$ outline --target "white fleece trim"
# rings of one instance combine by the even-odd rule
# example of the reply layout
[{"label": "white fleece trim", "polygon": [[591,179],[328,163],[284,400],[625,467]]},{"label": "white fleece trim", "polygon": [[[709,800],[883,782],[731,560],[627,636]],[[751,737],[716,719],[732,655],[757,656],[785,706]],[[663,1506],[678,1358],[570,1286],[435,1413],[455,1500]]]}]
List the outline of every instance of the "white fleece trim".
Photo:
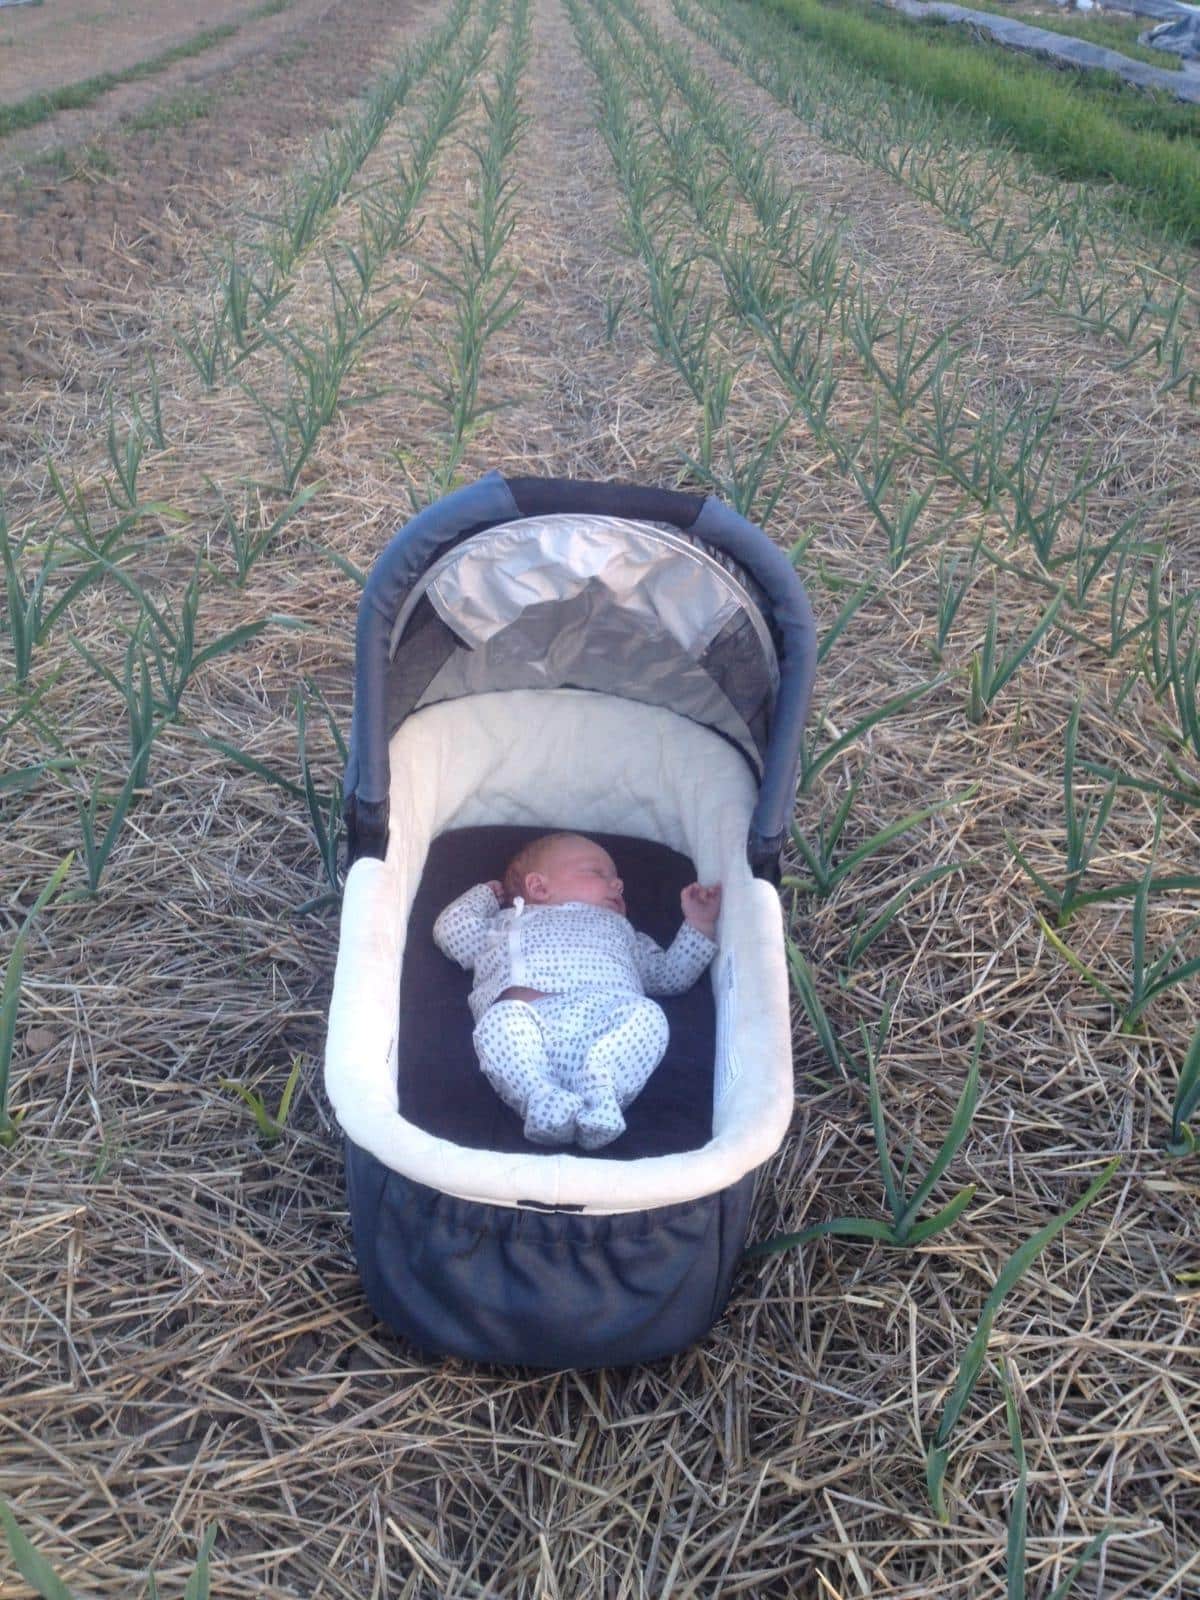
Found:
[{"label": "white fleece trim", "polygon": [[[748,870],[744,847],[756,789],[743,758],[717,735],[665,709],[588,692],[563,690],[478,695],[426,708],[410,717],[393,736],[389,851],[385,861],[363,858],[347,876],[325,1061],[325,1089],[346,1135],[393,1170],[445,1193],[487,1203],[565,1205],[607,1214],[677,1204],[726,1187],[772,1156],[787,1130],[793,1103],[789,995],[780,909],[776,892]],[[692,857],[701,882],[723,881],[724,895],[713,974],[730,951],[736,967],[732,1016],[725,1018],[718,984],[718,1032],[733,1048],[737,1069],[714,1113],[714,1137],[697,1151],[617,1162],[574,1152],[551,1155],[478,1151],[432,1136],[399,1115],[397,1088],[398,996],[408,916],[432,838],[449,829],[490,824],[518,824],[623,833],[657,840]]]}]

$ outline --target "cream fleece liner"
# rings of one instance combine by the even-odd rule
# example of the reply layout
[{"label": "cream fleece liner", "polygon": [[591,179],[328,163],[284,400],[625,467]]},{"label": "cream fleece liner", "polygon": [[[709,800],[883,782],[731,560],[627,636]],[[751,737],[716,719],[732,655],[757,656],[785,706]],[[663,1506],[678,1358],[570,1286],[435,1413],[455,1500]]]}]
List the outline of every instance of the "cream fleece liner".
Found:
[{"label": "cream fleece liner", "polygon": [[[746,835],[757,792],[743,757],[715,734],[665,709],[592,693],[561,690],[496,692],[435,705],[411,715],[391,739],[390,841],[386,860],[360,859],[347,876],[325,1062],[326,1091],[345,1134],[391,1169],[438,1191],[484,1203],[566,1205],[598,1214],[669,1206],[725,1188],[773,1155],[786,1132],[793,1105],[789,997],[779,900],[770,885],[753,877],[745,860]],[[448,829],[488,824],[559,825],[567,818],[580,830],[620,832],[656,840],[692,857],[701,881],[724,883],[723,907],[712,974],[718,1010],[713,1139],[696,1151],[618,1162],[583,1155],[483,1152],[433,1137],[398,1112],[398,1003],[407,921],[431,839]]]}]

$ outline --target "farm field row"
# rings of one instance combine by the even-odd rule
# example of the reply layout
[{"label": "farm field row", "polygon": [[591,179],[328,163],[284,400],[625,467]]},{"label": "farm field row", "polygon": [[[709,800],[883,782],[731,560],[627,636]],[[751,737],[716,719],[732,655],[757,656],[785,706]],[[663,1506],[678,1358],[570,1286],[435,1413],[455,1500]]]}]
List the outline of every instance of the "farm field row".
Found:
[{"label": "farm field row", "polygon": [[[178,1592],[209,1529],[213,1593],[231,1597],[800,1595],[1183,1597],[1195,1585],[1196,1250],[1198,1029],[1200,341],[1195,251],[913,95],[870,79],[737,0],[472,0],[400,15],[379,0],[342,0],[299,55],[218,87],[210,117],[103,136],[114,170],[61,177],[0,218],[0,271],[32,286],[2,320],[5,612],[0,617],[0,764],[6,926],[28,925],[14,1038],[0,1037],[0,1198],[9,1245],[0,1308],[0,1501],[79,1596]],[[798,565],[816,609],[823,646],[784,894],[795,995],[796,1125],[759,1189],[753,1238],[809,1237],[744,1264],[728,1311],[703,1346],[643,1370],[541,1376],[425,1360],[372,1323],[352,1263],[336,1133],[319,1079],[337,936],[340,794],[360,578],[410,511],[490,469],[709,488],[761,523]],[[245,1095],[272,1112],[295,1087],[281,1139],[263,1146]],[[988,1296],[1022,1246],[1059,1224],[997,1304]],[[968,1358],[980,1326],[992,1335],[977,1373]],[[27,1593],[0,1561],[0,1595]]]},{"label": "farm field row", "polygon": [[202,22],[191,7],[179,4],[151,3],[147,0],[114,0],[98,7],[93,0],[59,0],[54,6],[34,5],[10,9],[0,21],[0,105],[7,106],[33,93],[48,92],[100,73],[119,73],[172,49],[189,46],[198,36],[245,22],[253,13],[261,11],[261,0],[217,0],[206,6]]},{"label": "farm field row", "polygon": [[[207,257],[245,205],[249,184],[277,173],[299,155],[303,141],[332,124],[381,59],[381,45],[404,26],[404,16],[387,0],[339,0],[287,39],[196,88],[138,84],[138,108],[117,119],[111,94],[91,111],[61,113],[33,135],[15,135],[6,142],[9,169],[0,214],[0,388],[8,394],[24,382],[22,402],[29,405],[31,379],[48,389],[76,383],[80,351],[93,351],[124,369],[123,345],[145,336],[145,297],[154,284],[208,271]],[[272,93],[257,92],[263,72],[271,76]],[[36,154],[43,137],[54,144],[49,155]]]}]

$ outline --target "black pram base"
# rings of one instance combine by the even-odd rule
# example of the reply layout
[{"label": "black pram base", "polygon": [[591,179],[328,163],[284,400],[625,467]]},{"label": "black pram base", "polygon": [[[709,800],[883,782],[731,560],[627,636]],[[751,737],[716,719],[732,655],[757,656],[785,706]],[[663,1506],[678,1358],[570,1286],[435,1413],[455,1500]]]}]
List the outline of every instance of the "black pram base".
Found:
[{"label": "black pram base", "polygon": [[476,1361],[553,1369],[628,1365],[673,1354],[704,1336],[723,1309],[745,1239],[754,1184],[752,1172],[725,1190],[677,1206],[608,1215],[578,1215],[475,1203],[414,1183],[346,1140],[346,1171],[356,1251],[367,1299],[378,1316],[425,1351],[452,1353]]}]

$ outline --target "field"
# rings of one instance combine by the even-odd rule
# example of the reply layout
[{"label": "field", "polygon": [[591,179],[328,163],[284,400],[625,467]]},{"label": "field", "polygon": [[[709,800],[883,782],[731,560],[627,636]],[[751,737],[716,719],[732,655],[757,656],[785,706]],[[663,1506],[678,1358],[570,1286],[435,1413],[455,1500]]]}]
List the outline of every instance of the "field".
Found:
[{"label": "field", "polygon": [[[1151,170],[1080,183],[965,110],[924,99],[787,21],[781,0],[457,0],[451,5],[295,1],[194,55],[0,140],[0,447],[3,459],[0,703],[4,984],[0,1031],[0,1600],[44,1594],[342,1600],[648,1600],[652,1597],[1177,1600],[1200,1593],[1200,1253],[1196,1241],[1200,1112],[1200,275],[1192,215],[1151,195]],[[783,891],[794,993],[795,1124],[760,1184],[751,1238],[782,1245],[747,1258],[714,1333],[693,1351],[640,1369],[548,1376],[423,1358],[375,1324],[360,1292],[320,1058],[337,945],[341,773],[350,723],[355,610],[364,572],[412,510],[490,469],[710,488],[761,523],[798,565],[819,619],[821,658]],[[3,38],[51,27],[52,5],[0,12]],[[149,55],[195,31],[182,7],[165,7]],[[54,82],[4,80],[3,102]],[[135,68],[134,50],[77,74]]]}]

